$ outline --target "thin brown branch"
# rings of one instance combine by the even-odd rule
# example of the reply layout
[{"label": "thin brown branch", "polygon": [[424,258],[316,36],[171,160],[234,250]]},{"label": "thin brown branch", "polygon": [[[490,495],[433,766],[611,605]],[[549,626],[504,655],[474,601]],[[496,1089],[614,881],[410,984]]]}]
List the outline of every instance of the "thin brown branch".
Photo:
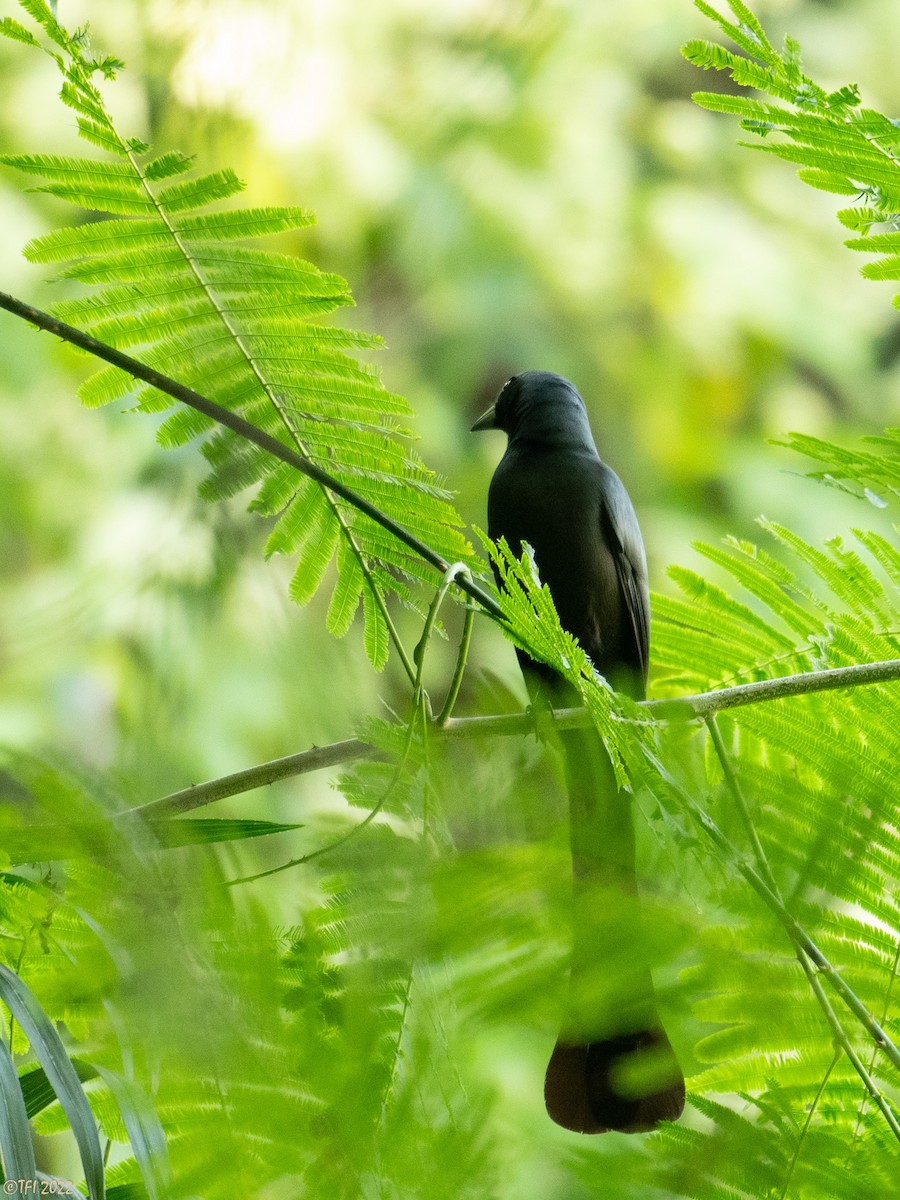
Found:
[{"label": "thin brown branch", "polygon": [[343,741],[276,759],[211,781],[191,786],[127,811],[123,816],[161,817],[185,813],[227,797],[251,791],[278,781],[362,758],[372,758],[376,756],[374,748],[360,739],[348,739]]},{"label": "thin brown branch", "polygon": [[[789,676],[672,699],[645,701],[639,705],[640,710],[655,718],[673,721],[686,721],[727,709],[822,691],[884,683],[900,679],[899,659]],[[377,752],[363,740],[351,739],[322,747],[316,747],[162,797],[129,811],[130,815],[161,816],[187,812],[226,797],[246,792],[278,781],[357,759],[375,757]],[[522,713],[449,719],[446,723],[431,725],[428,735],[439,738],[455,738],[513,736],[534,732],[535,726],[532,714]],[[588,711],[583,708],[555,710],[555,724],[560,729],[580,728],[592,723]]]},{"label": "thin brown branch", "polygon": [[807,672],[718,689],[691,696],[647,702],[644,706],[654,717],[666,720],[687,720],[731,708],[810,693],[900,680],[900,658],[868,664],[861,664],[819,671]]}]

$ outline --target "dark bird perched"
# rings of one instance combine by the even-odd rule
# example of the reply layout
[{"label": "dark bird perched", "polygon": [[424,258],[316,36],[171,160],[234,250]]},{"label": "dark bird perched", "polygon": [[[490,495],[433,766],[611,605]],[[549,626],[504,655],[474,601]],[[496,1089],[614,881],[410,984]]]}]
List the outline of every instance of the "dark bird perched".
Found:
[{"label": "dark bird perched", "polygon": [[[549,1115],[563,1127],[582,1133],[647,1131],[659,1121],[677,1119],[684,1107],[684,1079],[657,1014],[650,971],[643,952],[635,872],[635,842],[629,795],[617,789],[610,761],[597,732],[587,729],[561,732],[570,805],[575,921],[569,1012],[545,1074],[545,1098]],[[548,586],[563,627],[576,637],[598,671],[616,688],[639,700],[645,694],[649,644],[649,599],[644,548],[635,512],[622,482],[598,455],[582,397],[570,382],[553,373],[529,371],[509,379],[493,407],[472,427],[474,431],[497,428],[508,434],[508,447],[492,478],[488,500],[488,532],[492,539],[503,537],[517,554],[525,542],[532,547],[541,580]],[[572,687],[549,667],[516,650],[532,701],[559,707],[578,703]],[[611,964],[607,975],[598,972],[598,962]]]}]

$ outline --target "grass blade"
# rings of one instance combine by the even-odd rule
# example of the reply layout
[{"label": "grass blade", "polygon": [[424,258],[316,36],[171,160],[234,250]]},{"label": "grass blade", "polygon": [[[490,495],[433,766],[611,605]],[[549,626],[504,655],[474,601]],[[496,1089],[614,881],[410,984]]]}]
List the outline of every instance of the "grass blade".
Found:
[{"label": "grass blade", "polygon": [[104,1167],[97,1126],[77,1074],[53,1025],[31,992],[17,975],[4,965],[0,964],[0,996],[24,1031],[35,1054],[42,1066],[65,1112],[79,1148],[90,1200],[105,1200]]}]

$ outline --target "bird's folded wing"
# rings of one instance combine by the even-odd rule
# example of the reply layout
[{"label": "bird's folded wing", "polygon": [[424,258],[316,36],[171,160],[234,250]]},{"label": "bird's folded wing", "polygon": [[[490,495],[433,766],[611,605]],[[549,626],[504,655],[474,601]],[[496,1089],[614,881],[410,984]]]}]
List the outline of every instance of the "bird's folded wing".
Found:
[{"label": "bird's folded wing", "polygon": [[613,553],[620,585],[634,635],[638,661],[643,679],[646,682],[649,660],[649,598],[646,561],[636,515],[623,484],[613,472],[607,469],[604,482],[601,515],[601,528]]}]

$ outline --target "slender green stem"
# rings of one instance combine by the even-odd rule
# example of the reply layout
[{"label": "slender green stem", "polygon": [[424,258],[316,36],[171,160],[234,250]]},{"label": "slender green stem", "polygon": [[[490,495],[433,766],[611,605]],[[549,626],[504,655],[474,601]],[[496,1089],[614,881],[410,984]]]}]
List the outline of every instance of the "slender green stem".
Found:
[{"label": "slender green stem", "polygon": [[[883,1024],[887,1017],[890,1010],[890,1002],[894,986],[896,982],[900,965],[900,940],[898,940],[897,947],[893,961],[891,973],[886,990],[881,1020]],[[859,1108],[851,1146],[858,1140],[867,1101],[867,1096],[864,1091]],[[877,1055],[877,1047],[872,1052],[868,1066],[869,1071],[873,1071]]]},{"label": "slender green stem", "polygon": [[806,1119],[800,1132],[790,1164],[784,1186],[781,1193],[780,1200],[786,1200],[787,1194],[796,1169],[803,1143],[814,1115],[831,1075],[841,1056],[842,1050],[838,1049],[834,1054],[818,1087],[816,1094],[807,1114]]},{"label": "slender green stem", "polygon": [[[312,461],[233,412],[138,360],[108,345],[72,326],[4,292],[0,292],[1,308],[117,367],[226,427],[296,469],[368,516],[443,575],[450,565],[433,549],[388,515]],[[471,579],[461,578],[458,585],[491,615],[501,621],[505,620],[502,608],[491,595]]]},{"label": "slender green stem", "polygon": [[722,832],[711,817],[689,794],[666,769],[646,746],[640,748],[656,771],[718,848],[724,852],[785,928],[789,936],[804,952],[818,972],[822,974],[874,1040],[876,1046],[883,1050],[895,1067],[900,1071],[900,1051],[865,1005],[785,906],[776,893]]},{"label": "slender green stem", "polygon": [[383,793],[363,819],[351,828],[348,832],[331,842],[305,855],[264,871],[230,880],[225,885],[230,887],[252,882],[313,861],[345,844],[355,837],[374,820],[384,807],[399,782],[409,757],[416,720],[415,713],[408,726],[403,750],[390,780]]},{"label": "slender green stem", "polygon": [[781,894],[773,875],[741,787],[732,767],[729,755],[724,744],[715,716],[708,713],[704,719],[728,786],[745,825],[759,869],[767,885],[781,898]]},{"label": "slender green stem", "polygon": [[[871,1066],[866,1068],[851,1043],[848,1034],[823,989],[806,950],[790,929],[788,931],[798,962],[806,975],[812,991],[828,1022],[835,1042],[859,1075],[868,1093],[876,1102],[893,1133],[900,1141],[900,1126],[889,1104],[880,1091],[871,1074]],[[728,785],[736,805],[744,820],[762,878],[775,897],[783,904],[779,888],[772,872],[741,787],[733,768],[714,716],[708,715],[705,720]],[[797,1146],[782,1196],[784,1200],[799,1155],[800,1145],[834,1064],[832,1063],[819,1089]]]},{"label": "slender green stem", "polygon": [[447,569],[429,607],[421,637],[414,651],[414,657],[416,664],[416,672],[414,680],[414,694],[417,702],[422,698],[425,703],[425,712],[429,721],[433,720],[430,703],[423,689],[424,667],[428,647],[440,609],[451,586],[463,575],[471,577],[467,567],[462,562],[456,562]]},{"label": "slender green stem", "polygon": [[257,873],[228,880],[226,886],[231,887],[255,881],[310,862],[338,848],[356,836],[373,821],[382,809],[393,787],[393,782],[362,820],[355,825],[344,835],[310,853]]},{"label": "slender green stem", "polygon": [[474,624],[475,609],[469,604],[466,608],[464,628],[459,646],[455,670],[444,704],[436,720],[436,725],[440,728],[444,728],[449,720],[459,694],[466,666]]},{"label": "slender green stem", "polygon": [[430,604],[420,639],[415,648],[413,656],[416,666],[413,682],[414,692],[414,704],[418,706],[420,700],[424,700],[427,717],[431,719],[430,703],[425,696],[423,684],[424,670],[428,647],[442,603],[462,564],[455,563],[447,568]]},{"label": "slender green stem", "polygon": [[845,981],[842,976],[759,876],[746,863],[741,871],[770,907],[816,968],[826,979],[874,1040],[875,1046],[884,1052],[896,1068],[900,1071],[900,1052],[894,1042],[889,1038],[882,1025],[873,1015]]},{"label": "slender green stem", "polygon": [[[184,789],[128,810],[122,816],[164,816],[187,812],[233,795],[241,794],[272,783],[356,759],[377,757],[379,752],[360,739],[349,739],[323,747],[317,747],[258,765],[236,773]],[[652,717],[662,714],[664,719],[676,721],[705,717],[716,711],[819,691],[872,685],[900,679],[900,659],[880,663],[833,669],[766,681],[773,686],[762,695],[756,683],[670,700],[641,702],[638,708]],[[445,719],[441,713],[431,730],[433,736],[448,738],[515,736],[534,732],[534,715],[527,713]],[[592,718],[586,708],[555,709],[554,726],[561,730],[591,726]]]},{"label": "slender green stem", "polygon": [[835,1040],[861,1079],[868,1092],[880,1110],[896,1139],[900,1142],[900,1122],[869,1071],[852,1045],[824,990],[812,964],[803,956],[798,956],[814,993],[831,1025]]}]

